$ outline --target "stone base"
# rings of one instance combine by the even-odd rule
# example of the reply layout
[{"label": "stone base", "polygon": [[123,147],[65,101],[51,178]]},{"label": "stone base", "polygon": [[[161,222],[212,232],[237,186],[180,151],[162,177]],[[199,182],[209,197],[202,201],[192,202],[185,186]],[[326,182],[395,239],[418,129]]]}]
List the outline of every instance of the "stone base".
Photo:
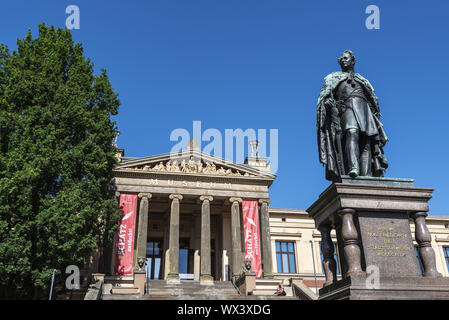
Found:
[{"label": "stone base", "polygon": [[436,278],[414,277],[404,277],[380,278],[379,287],[375,289],[369,289],[369,286],[373,286],[373,283],[369,281],[367,287],[367,278],[364,276],[350,276],[323,288],[319,290],[319,300],[449,300],[449,278],[445,277]]},{"label": "stone base", "polygon": [[180,283],[180,279],[179,274],[168,274],[167,277],[166,281],[167,283],[178,284]]},{"label": "stone base", "polygon": [[212,276],[210,275],[201,275],[200,278],[200,284],[205,285],[212,285],[214,284],[214,280]]},{"label": "stone base", "polygon": [[244,279],[241,284],[239,288],[241,293],[245,295],[246,296],[253,293],[256,288],[256,273],[251,271],[249,272],[245,272],[244,276],[243,274]]},{"label": "stone base", "polygon": [[112,288],[111,291],[112,294],[137,294],[141,295],[139,288],[131,287],[114,287],[116,288]]},{"label": "stone base", "polygon": [[134,280],[133,278],[134,287],[139,289],[140,294],[143,295],[145,291],[146,274],[145,270],[134,270]]}]

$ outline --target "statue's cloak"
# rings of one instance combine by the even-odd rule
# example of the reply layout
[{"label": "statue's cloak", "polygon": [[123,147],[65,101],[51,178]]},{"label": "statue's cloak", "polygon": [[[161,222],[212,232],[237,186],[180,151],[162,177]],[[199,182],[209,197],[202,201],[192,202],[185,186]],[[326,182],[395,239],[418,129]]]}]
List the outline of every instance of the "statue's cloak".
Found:
[{"label": "statue's cloak", "polygon": [[[331,132],[331,111],[326,108],[325,103],[330,98],[332,102],[334,92],[340,83],[349,77],[349,73],[341,72],[334,72],[325,77],[324,84],[319,96],[317,106],[317,132],[319,155],[319,159],[322,164],[326,165],[326,180],[338,181],[340,176],[344,174],[337,163],[337,151],[335,146],[333,132]],[[372,151],[373,161],[372,168],[373,176],[383,176],[383,171],[389,166],[384,154],[382,148],[386,143],[388,139],[378,118],[375,116],[376,121],[379,134],[374,138],[373,153]],[[380,114],[380,110],[377,97],[374,92],[374,90],[369,81],[359,74],[355,73],[353,78],[362,85],[371,108],[372,114]]]}]

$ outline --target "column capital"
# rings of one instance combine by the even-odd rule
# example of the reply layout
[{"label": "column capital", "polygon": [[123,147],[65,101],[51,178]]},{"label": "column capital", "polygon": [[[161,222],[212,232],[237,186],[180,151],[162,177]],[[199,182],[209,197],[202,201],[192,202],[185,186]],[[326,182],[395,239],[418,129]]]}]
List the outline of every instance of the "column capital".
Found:
[{"label": "column capital", "polygon": [[259,203],[261,204],[265,204],[264,203],[268,205],[271,204],[271,200],[269,199],[259,199]]},{"label": "column capital", "polygon": [[200,196],[200,201],[209,201],[209,202],[213,201],[213,197],[211,196]]},{"label": "column capital", "polygon": [[413,213],[409,216],[414,219],[421,217],[425,218],[429,215],[425,212],[416,212],[414,213]]},{"label": "column capital", "polygon": [[169,197],[170,200],[175,200],[175,199],[179,200],[179,201],[183,199],[183,196],[179,194],[170,194]]},{"label": "column capital", "polygon": [[347,214],[355,214],[356,212],[356,210],[349,208],[344,208],[340,210],[336,213],[340,216]]},{"label": "column capital", "polygon": [[232,197],[230,199],[229,197],[229,202],[230,200],[231,204],[235,202],[236,202],[242,203],[242,198]]},{"label": "column capital", "polygon": [[320,231],[322,233],[330,233],[332,229],[332,226],[330,225],[325,224],[327,225],[321,225],[317,228],[319,232]]},{"label": "column capital", "polygon": [[150,199],[152,198],[152,194],[150,193],[139,193],[138,196],[138,198],[145,198]]}]

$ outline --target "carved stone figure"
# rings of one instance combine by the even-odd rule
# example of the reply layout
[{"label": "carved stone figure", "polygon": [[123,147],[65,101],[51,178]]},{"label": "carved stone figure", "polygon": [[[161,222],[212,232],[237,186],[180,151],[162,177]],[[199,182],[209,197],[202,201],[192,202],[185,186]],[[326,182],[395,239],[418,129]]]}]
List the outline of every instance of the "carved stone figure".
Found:
[{"label": "carved stone figure", "polygon": [[197,167],[198,167],[197,171],[198,173],[202,173],[203,169],[203,163],[200,161],[198,161],[198,163]]},{"label": "carved stone figure", "polygon": [[160,163],[155,165],[153,168],[153,170],[158,171],[165,171],[165,167],[163,163],[164,162],[160,162]]},{"label": "carved stone figure", "polygon": [[173,164],[172,162],[171,171],[174,172],[180,172],[179,166],[177,160],[174,160]]},{"label": "carved stone figure", "polygon": [[[237,170],[234,173],[231,168],[227,168],[220,167],[218,170],[213,162],[209,162],[204,165],[202,161],[200,160],[195,161],[192,157],[187,163],[184,158],[178,165],[178,160],[169,160],[164,164],[162,161],[152,167],[148,164],[143,166],[126,168],[124,169],[130,170],[134,170],[136,169],[146,171],[173,172],[193,173],[221,175],[232,176],[243,176],[241,172]],[[244,176],[250,176],[247,172]]]},{"label": "carved stone figure", "polygon": [[188,171],[185,160],[183,159],[181,162],[181,172],[187,173]]},{"label": "carved stone figure", "polygon": [[194,158],[191,158],[188,163],[188,168],[189,172],[194,173],[198,172],[197,171],[197,163],[192,159]]},{"label": "carved stone figure", "polygon": [[383,149],[388,139],[379,120],[380,112],[378,101],[373,88],[367,79],[354,72],[355,56],[350,50],[346,50],[338,60],[342,71],[329,74],[326,78],[318,100],[317,111],[317,133],[320,162],[326,166],[326,179],[333,181],[339,181],[342,175],[348,175],[354,178],[358,176],[367,176],[382,177],[388,165]]}]

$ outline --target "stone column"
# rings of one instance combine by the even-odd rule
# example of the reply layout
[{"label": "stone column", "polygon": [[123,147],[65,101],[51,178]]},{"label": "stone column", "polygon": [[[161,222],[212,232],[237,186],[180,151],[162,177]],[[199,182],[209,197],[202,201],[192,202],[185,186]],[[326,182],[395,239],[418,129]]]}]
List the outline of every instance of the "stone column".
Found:
[{"label": "stone column", "polygon": [[146,255],[147,235],[148,226],[149,204],[149,199],[151,199],[152,195],[151,193],[139,193],[138,196],[140,198],[139,219],[137,239],[137,260],[136,269],[140,271],[145,270]]},{"label": "stone column", "polygon": [[228,199],[232,203],[231,212],[231,230],[232,252],[232,271],[233,279],[237,278],[240,275],[242,267],[241,235],[240,220],[240,203],[242,202],[242,198],[233,198]]},{"label": "stone column", "polygon": [[324,285],[325,286],[329,285],[337,281],[336,268],[336,262],[334,258],[334,246],[330,235],[331,231],[331,226],[321,226],[317,229],[321,232],[321,249],[323,256],[323,264],[325,275],[326,281]]},{"label": "stone column", "polygon": [[264,278],[273,278],[272,265],[272,257],[271,238],[269,220],[269,216],[268,205],[272,202],[268,199],[260,199],[259,202],[261,205],[261,240],[263,264],[263,274]]},{"label": "stone column", "polygon": [[200,215],[196,215],[194,221],[194,243],[195,247],[194,256],[194,280],[199,282],[200,278],[200,266],[201,262],[200,261],[201,239],[201,217]]},{"label": "stone column", "polygon": [[436,268],[435,253],[431,245],[431,235],[427,227],[425,219],[428,214],[425,212],[416,212],[410,216],[414,219],[415,227],[415,238],[419,246],[418,250],[420,258],[422,263],[423,269],[423,277],[441,277],[442,275],[438,272]]},{"label": "stone column", "polygon": [[171,201],[170,227],[169,244],[169,271],[167,277],[167,283],[180,283],[179,272],[179,210],[179,206],[180,202],[183,198],[183,196],[178,194],[173,194],[168,197]]},{"label": "stone column", "polygon": [[202,201],[201,220],[201,257],[200,259],[201,263],[200,284],[213,284],[213,279],[211,275],[211,239],[210,230],[211,226],[210,221],[210,202],[214,199],[210,196],[201,196],[200,199]]},{"label": "stone column", "polygon": [[360,275],[365,275],[361,267],[361,251],[359,245],[358,232],[354,224],[353,217],[355,210],[351,209],[343,209],[338,211],[338,213],[341,218],[341,233],[343,242],[344,250],[344,254],[348,269],[345,276]]}]

